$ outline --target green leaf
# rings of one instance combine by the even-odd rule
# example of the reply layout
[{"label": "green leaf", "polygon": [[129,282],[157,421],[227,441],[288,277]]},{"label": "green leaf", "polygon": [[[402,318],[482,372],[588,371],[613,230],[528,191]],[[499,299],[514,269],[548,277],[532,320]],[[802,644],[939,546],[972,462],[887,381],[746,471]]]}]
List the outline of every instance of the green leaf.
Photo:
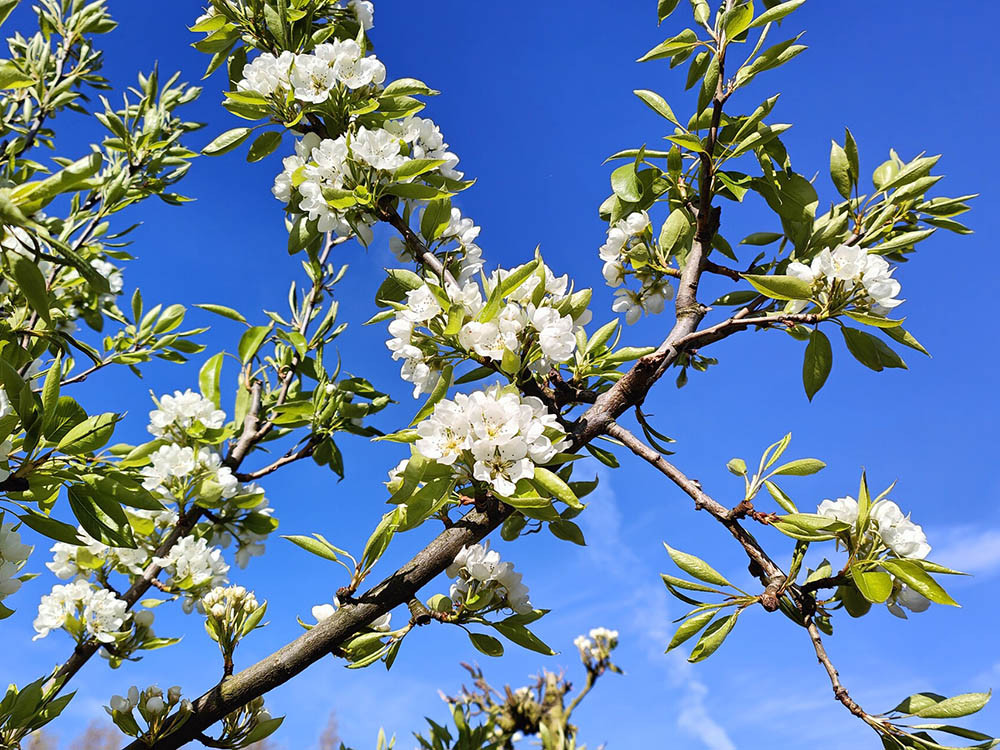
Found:
[{"label": "green leaf", "polygon": [[686,29],[676,36],[663,42],[646,52],[642,57],[638,58],[637,62],[643,62],[672,56],[680,52],[688,51],[694,48],[698,43],[698,39],[696,33],[690,29]]},{"label": "green leaf", "polygon": [[832,141],[830,157],[830,171],[832,180],[836,188],[842,197],[846,199],[850,199],[854,178],[852,175],[850,165],[846,152],[836,141]]},{"label": "green leaf", "polygon": [[826,465],[823,461],[812,458],[805,458],[791,461],[779,467],[772,472],[773,475],[785,475],[804,476],[816,473],[823,469]]},{"label": "green leaf", "polygon": [[659,238],[660,249],[668,255],[672,254],[682,237],[686,235],[690,225],[688,215],[684,209],[676,208],[669,215],[667,219],[662,226]]},{"label": "green leaf", "polygon": [[674,549],[665,543],[663,543],[674,563],[682,570],[696,578],[708,583],[724,586],[732,586],[732,584],[706,562],[695,556]]},{"label": "green leaf", "polygon": [[740,241],[741,244],[756,246],[765,246],[773,243],[781,239],[784,235],[780,233],[768,232],[757,232],[747,236]]},{"label": "green leaf", "polygon": [[991,697],[991,692],[962,694],[948,698],[931,693],[918,694],[910,697],[897,706],[894,710],[924,718],[951,719],[973,714],[982,709],[989,701]]},{"label": "green leaf", "polygon": [[42,514],[32,509],[21,506],[24,514],[15,514],[24,524],[36,532],[56,541],[78,546],[86,546],[80,539],[76,528],[72,526]]},{"label": "green leaf", "polygon": [[933,602],[944,605],[953,606],[959,606],[937,581],[932,578],[916,561],[887,558],[879,561],[883,567],[911,588]]},{"label": "green leaf", "polygon": [[45,279],[38,267],[34,262],[23,256],[18,255],[14,258],[12,271],[20,292],[24,295],[31,308],[47,323],[51,322],[47,287]]},{"label": "green leaf", "polygon": [[634,90],[633,93],[655,112],[676,125],[681,126],[669,105],[663,97],[653,91],[647,90]]},{"label": "green leaf", "polygon": [[868,314],[857,311],[850,311],[846,313],[848,317],[863,324],[885,329],[896,327],[902,324],[903,320],[894,320],[875,315]]},{"label": "green leaf", "polygon": [[251,163],[259,161],[265,158],[271,154],[280,146],[282,139],[283,131],[265,131],[256,138],[248,151],[246,160]]},{"label": "green leaf", "polygon": [[334,547],[327,542],[301,535],[282,535],[282,538],[292,542],[301,548],[315,555],[331,561],[338,561],[337,551],[344,555],[346,553]]},{"label": "green leaf", "polygon": [[437,239],[448,226],[451,218],[451,198],[442,198],[430,201],[424,210],[420,224],[420,231],[427,242],[432,242]]},{"label": "green leaf", "polygon": [[432,413],[436,405],[445,397],[452,382],[453,364],[448,364],[443,369],[436,384],[427,400],[416,414],[410,424],[412,426],[422,421]]},{"label": "green leaf", "polygon": [[221,155],[233,150],[243,143],[250,135],[253,131],[253,128],[245,127],[240,127],[226,131],[217,137],[202,149],[202,154],[212,156]]},{"label": "green leaf", "polygon": [[682,147],[697,153],[705,152],[705,148],[700,138],[693,134],[689,133],[667,136],[666,139]]},{"label": "green leaf", "polygon": [[617,168],[612,172],[611,179],[612,188],[615,194],[624,201],[631,203],[635,203],[641,200],[642,188],[637,176],[634,163],[627,163]]},{"label": "green leaf", "polygon": [[71,510],[86,532],[95,539],[109,546],[134,549],[137,547],[126,515],[118,503],[99,492],[93,492],[80,484],[68,487],[67,495]]},{"label": "green leaf", "polygon": [[750,25],[752,27],[760,27],[772,22],[779,21],[803,4],[806,0],[790,0],[774,6],[757,17]]},{"label": "green leaf", "polygon": [[684,621],[677,629],[667,647],[666,652],[670,651],[686,641],[702,629],[715,615],[715,611],[707,611],[694,616]]},{"label": "green leaf", "polygon": [[417,79],[409,78],[402,78],[391,82],[382,93],[383,96],[401,96],[424,95],[435,95],[439,93],[438,91],[430,88],[423,82]]},{"label": "green leaf", "polygon": [[209,358],[202,367],[199,372],[199,387],[203,396],[212,401],[218,407],[221,402],[220,383],[222,366],[224,357],[223,353],[220,352]]},{"label": "green leaf", "polygon": [[930,357],[929,353],[914,336],[900,326],[884,329],[885,333],[891,338],[904,345],[919,351]]},{"label": "green leaf", "polygon": [[520,624],[512,622],[513,617],[506,620],[490,624],[505,637],[518,645],[546,656],[555,655],[555,651],[539,639],[536,635]]},{"label": "green leaf", "polygon": [[773,482],[765,479],[764,484],[769,493],[779,506],[788,513],[794,514],[798,512],[797,508],[789,496],[779,487]]},{"label": "green leaf", "polygon": [[245,331],[240,340],[238,347],[238,351],[240,359],[243,364],[247,363],[254,357],[269,334],[272,326],[268,326],[254,326]]},{"label": "green leaf", "polygon": [[555,473],[541,466],[536,466],[532,480],[533,484],[544,494],[554,497],[574,509],[583,509],[584,505],[579,500],[568,484]]},{"label": "green leaf", "polygon": [[855,358],[864,365],[877,372],[881,371],[885,368],[894,368],[907,369],[903,360],[882,341],[874,336],[864,331],[846,326],[842,326],[841,330],[848,349]]},{"label": "green leaf", "polygon": [[31,77],[22,72],[9,60],[4,60],[0,62],[0,89],[14,89],[27,87],[32,85],[34,81]]},{"label": "green leaf", "polygon": [[386,188],[385,192],[389,194],[409,199],[424,200],[432,200],[446,197],[450,197],[454,193],[422,183],[397,183]]},{"label": "green leaf", "polygon": [[893,587],[891,576],[883,571],[863,571],[856,565],[850,569],[850,574],[858,589],[867,600],[873,603],[884,603],[890,595]]},{"label": "green leaf", "polygon": [[57,449],[67,454],[74,455],[85,453],[97,450],[105,445],[113,434],[115,424],[121,419],[122,415],[113,413],[105,413],[89,417],[73,427],[62,438],[57,445]]},{"label": "green leaf", "polygon": [[773,299],[786,300],[807,300],[811,297],[812,291],[811,285],[802,279],[785,275],[762,275],[740,274],[759,292]]},{"label": "green leaf", "polygon": [[488,656],[495,657],[503,656],[504,650],[503,644],[498,639],[482,633],[468,632],[469,639],[478,651]]},{"label": "green leaf", "polygon": [[675,9],[678,4],[679,0],[658,0],[657,8],[658,22],[661,22],[667,18]]},{"label": "green leaf", "polygon": [[832,349],[828,337],[816,327],[811,333],[805,352],[803,364],[803,382],[807,396],[810,401],[826,382],[832,367]]},{"label": "green leaf", "polygon": [[751,2],[734,7],[724,14],[722,21],[723,30],[726,38],[730,40],[736,37],[748,28],[753,18],[754,10],[752,0]]},{"label": "green leaf", "polygon": [[439,159],[409,159],[396,169],[393,174],[399,180],[406,180],[423,174],[435,169],[445,163],[445,160]]},{"label": "green leaf", "polygon": [[687,661],[694,663],[701,661],[709,657],[718,649],[735,626],[738,616],[738,611],[732,614],[715,620],[705,631],[693,649]]},{"label": "green leaf", "polygon": [[580,546],[586,546],[586,542],[582,531],[576,523],[565,519],[552,521],[548,524],[548,528],[553,535],[562,540],[571,542]]}]

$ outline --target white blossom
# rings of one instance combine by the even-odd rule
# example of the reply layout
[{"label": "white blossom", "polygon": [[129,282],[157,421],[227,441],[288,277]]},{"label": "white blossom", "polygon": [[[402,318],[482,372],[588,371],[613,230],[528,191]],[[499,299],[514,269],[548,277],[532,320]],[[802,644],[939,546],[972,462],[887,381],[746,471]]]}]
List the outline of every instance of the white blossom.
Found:
[{"label": "white blossom", "polygon": [[[841,245],[833,249],[825,248],[813,258],[809,265],[797,261],[789,264],[787,274],[813,285],[821,301],[827,301],[833,293],[835,283],[840,285],[847,293],[856,295],[855,304],[859,302],[876,314],[884,315],[903,302],[896,298],[901,290],[900,283],[891,277],[894,270],[884,258],[858,246]],[[797,312],[806,308],[808,303],[804,301],[797,301],[790,306]]]},{"label": "white blossom", "polygon": [[0,602],[6,597],[15,593],[20,589],[21,582],[16,576],[23,566],[33,548],[22,543],[20,535],[15,529],[16,524],[8,522],[0,524]]},{"label": "white blossom", "polygon": [[857,501],[852,496],[846,496],[833,500],[825,499],[818,505],[817,514],[851,525],[856,522],[859,510]]},{"label": "white blossom", "polygon": [[[489,483],[501,495],[512,495],[518,480],[533,476],[535,464],[545,464],[568,443],[554,415],[547,412],[539,399],[532,397],[523,397],[495,386],[472,394],[457,394],[454,400],[445,399],[438,403],[431,415],[417,426],[418,439],[414,447],[424,456],[444,465],[453,465],[462,459],[462,470],[468,471],[470,462],[472,478]],[[556,442],[546,435],[546,430],[555,436]]]},{"label": "white blossom", "polygon": [[373,19],[374,13],[374,8],[373,3],[368,0],[350,0],[348,6],[354,13],[363,30],[368,31],[374,27],[374,23]]},{"label": "white blossom", "polygon": [[170,577],[169,585],[184,585],[185,591],[214,587],[225,582],[230,566],[224,561],[220,548],[210,547],[206,539],[187,536],[180,539],[171,549],[165,557],[154,557],[154,562],[166,570]]},{"label": "white blossom", "polygon": [[904,516],[898,505],[890,500],[883,500],[878,502],[872,507],[871,516],[877,525],[879,534],[883,542],[899,557],[913,559],[923,559],[927,557],[931,548],[921,527],[910,520],[908,516]]},{"label": "white blossom", "polygon": [[915,613],[925,612],[930,606],[931,601],[905,584],[901,584],[899,589],[894,592],[887,604],[888,610],[894,615],[901,618],[906,619],[905,608]]},{"label": "white blossom", "polygon": [[68,617],[72,617],[79,621],[87,635],[103,643],[112,643],[124,623],[128,605],[106,589],[97,589],[85,581],[79,580],[69,584],[54,586],[49,594],[42,597],[38,610],[38,614],[33,624],[37,634],[34,640],[44,637],[52,630],[63,627]]},{"label": "white blossom", "polygon": [[521,574],[514,571],[514,565],[509,562],[502,562],[498,553],[481,544],[463,547],[446,571],[447,576],[458,579],[451,586],[451,599],[456,600],[463,600],[474,584],[478,590],[493,589],[502,595],[508,607],[521,615],[533,610],[527,586],[523,584]]},{"label": "white blossom", "polygon": [[222,427],[226,417],[225,412],[217,408],[212,401],[187,388],[184,392],[175,391],[173,395],[163,395],[159,401],[159,408],[150,412],[148,431],[156,437],[164,437],[172,426],[185,430],[191,428],[196,422],[200,423],[207,429],[218,429]]},{"label": "white blossom", "polygon": [[264,53],[260,55],[243,68],[243,77],[237,84],[237,90],[250,93],[254,93],[264,97],[278,96],[280,99],[291,87],[289,79],[291,68],[295,60],[294,54],[289,51],[283,51],[277,59],[272,53]]}]

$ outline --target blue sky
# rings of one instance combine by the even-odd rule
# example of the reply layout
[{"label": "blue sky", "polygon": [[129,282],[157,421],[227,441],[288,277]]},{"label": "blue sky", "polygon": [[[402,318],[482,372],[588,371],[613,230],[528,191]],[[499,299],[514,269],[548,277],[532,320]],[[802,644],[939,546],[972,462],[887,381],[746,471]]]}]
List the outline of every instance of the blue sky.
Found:
[{"label": "blue sky", "polygon": [[[995,28],[1000,12],[987,3],[824,3],[812,0],[785,25],[789,35],[805,27],[809,50],[780,71],[764,74],[732,107],[748,111],[764,98],[783,92],[771,119],[796,124],[784,137],[798,172],[817,179],[823,202],[834,198],[827,171],[830,138],[853,129],[866,175],[894,148],[905,158],[942,151],[943,194],[983,193],[966,219],[976,235],[935,235],[897,275],[903,285],[907,326],[935,356],[905,355],[911,369],[875,374],[856,363],[835,343],[834,375],[811,405],[801,391],[801,346],[784,335],[746,333],[711,349],[721,364],[679,391],[665,378],[646,402],[660,429],[676,438],[676,463],[723,502],[736,503],[741,484],[723,466],[733,455],[751,459],[788,430],[795,434],[788,456],[817,456],[829,464],[818,476],[786,482],[800,507],[855,491],[862,466],[879,489],[898,479],[893,496],[927,531],[937,561],[976,573],[950,585],[963,610],[937,608],[904,622],[879,611],[858,622],[841,615],[828,648],[853,696],[870,711],[885,710],[916,690],[959,693],[1000,684],[1000,661],[994,627],[1000,548],[995,422],[993,300],[998,291],[991,255],[999,223],[990,176],[998,167],[986,130],[997,117],[992,44],[975,40],[969,30]],[[357,673],[328,658],[268,697],[274,715],[289,714],[276,739],[287,748],[310,748],[333,710],[345,742],[360,749],[372,746],[380,724],[407,748],[424,715],[445,718],[437,690],[456,691],[464,675],[458,662],[477,659],[495,684],[522,685],[541,668],[578,670],[572,637],[599,624],[622,631],[618,660],[627,676],[608,676],[578,713],[581,736],[591,747],[625,748],[665,743],[722,750],[877,747],[877,740],[834,701],[804,633],[779,616],[752,610],[713,659],[695,667],[662,652],[681,605],[667,598],[657,574],[671,569],[661,541],[704,557],[735,581],[752,586],[741,554],[722,529],[646,466],[628,460],[624,471],[606,472],[581,523],[590,545],[582,549],[540,534],[500,547],[524,574],[536,605],[553,610],[536,629],[561,654],[547,659],[511,646],[502,661],[479,655],[457,629],[429,626],[411,636],[389,675],[380,665]],[[480,239],[489,263],[509,266],[527,260],[539,243],[551,268],[595,289],[595,323],[610,319],[611,292],[603,285],[597,254],[605,232],[596,209],[609,192],[607,155],[621,148],[660,142],[664,123],[633,97],[632,88],[657,89],[678,112],[691,109],[680,71],[632,61],[671,32],[678,19],[657,30],[653,0],[485,4],[442,0],[427,7],[387,0],[377,6],[374,40],[391,78],[414,76],[443,91],[427,108],[477,184],[455,202],[484,229]],[[268,192],[281,154],[249,167],[239,153],[197,161],[179,191],[198,199],[182,208],[152,205],[142,209],[126,286],[140,285],[146,301],[226,303],[251,315],[263,308],[281,309],[299,260],[287,256],[280,206]],[[343,440],[349,476],[339,485],[315,466],[294,466],[265,485],[285,533],[317,533],[357,550],[384,509],[383,474],[403,456],[397,446]],[[158,633],[185,636],[183,643],[112,672],[96,658],[77,679],[78,696],[54,728],[65,741],[102,713],[100,705],[132,684],[181,684],[192,698],[217,680],[216,653],[196,617],[158,615]],[[251,664],[301,632],[294,620],[345,583],[339,569],[274,538],[267,555],[232,577],[269,600],[270,625],[239,647],[236,666]],[[199,79],[207,59],[190,48],[185,26],[199,13],[197,2],[109,2],[120,28],[105,40],[107,72],[118,87],[158,60],[163,73],[180,68],[188,80]],[[351,268],[339,291],[342,318],[352,324],[340,341],[346,367],[393,394],[401,404],[378,418],[385,430],[406,423],[416,408],[382,345],[382,330],[363,329],[383,267],[392,263],[384,233],[367,252],[350,244],[337,253]],[[196,385],[198,362],[189,367],[151,366],[143,382],[121,372],[79,387],[88,410],[129,410],[120,439],[143,441],[149,387],[161,392]],[[67,656],[70,640],[58,632],[28,647],[35,602],[54,581],[47,573],[8,602],[19,614],[2,623],[4,676],[24,684]],[[215,77],[189,115],[209,125],[192,139],[197,147],[236,123],[219,105],[222,81]],[[731,241],[778,225],[760,203],[723,206],[723,232]],[[211,351],[235,348],[239,327],[195,310],[190,320],[214,326],[205,339]],[[427,541],[430,527],[396,539],[377,571],[386,575]],[[663,314],[626,330],[625,344],[659,343],[671,319]],[[68,156],[83,149],[90,132],[77,117],[57,119]],[[788,540],[762,529],[760,539],[787,560]],[[988,708],[973,725],[997,731],[1000,709]],[[30,568],[41,571],[46,552],[38,547]],[[24,8],[3,29],[24,28]],[[728,287],[713,279],[703,300]]]}]

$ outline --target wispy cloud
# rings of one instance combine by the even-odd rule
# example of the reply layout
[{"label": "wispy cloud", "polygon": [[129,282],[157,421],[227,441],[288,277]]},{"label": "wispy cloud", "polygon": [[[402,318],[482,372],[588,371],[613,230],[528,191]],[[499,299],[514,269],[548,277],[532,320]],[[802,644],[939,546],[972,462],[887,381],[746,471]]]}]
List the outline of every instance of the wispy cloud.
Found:
[{"label": "wispy cloud", "polygon": [[994,528],[984,529],[972,526],[962,526],[951,528],[937,535],[941,540],[930,556],[935,561],[961,571],[983,575],[988,575],[1000,572],[1000,529]]},{"label": "wispy cloud", "polygon": [[657,577],[629,547],[622,530],[622,516],[616,496],[606,473],[601,478],[601,484],[592,496],[587,512],[581,518],[585,525],[588,544],[587,553],[593,563],[635,590],[635,597],[643,606],[630,608],[637,615],[630,625],[649,643],[648,657],[652,663],[663,663],[668,686],[683,693],[677,720],[678,727],[710,750],[735,750],[735,746],[725,729],[710,714],[707,701],[708,687],[694,676],[692,667],[678,653],[664,659],[662,651],[670,636],[668,625],[671,619],[665,591],[661,586],[650,584],[635,588],[635,580],[655,581]]}]

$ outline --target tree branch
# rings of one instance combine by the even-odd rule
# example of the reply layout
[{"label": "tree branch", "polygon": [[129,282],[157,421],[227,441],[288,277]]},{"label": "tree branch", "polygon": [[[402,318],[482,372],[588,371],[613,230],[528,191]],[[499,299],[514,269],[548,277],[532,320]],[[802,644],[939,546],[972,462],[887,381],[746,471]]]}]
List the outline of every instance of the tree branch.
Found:
[{"label": "tree branch", "polygon": [[192,714],[178,731],[150,746],[140,739],[130,743],[125,750],[177,750],[226,715],[287,681],[346,642],[351,636],[387,612],[410,601],[419,590],[448,567],[462,548],[476,543],[500,525],[514,509],[490,497],[439,535],[410,561],[391,576],[341,608],[298,638],[259,662],[224,680],[194,701]]},{"label": "tree branch", "polygon": [[606,430],[606,434],[619,440],[635,454],[649,463],[666,476],[693,499],[698,510],[705,510],[725,526],[744,549],[751,562],[751,571],[766,587],[761,597],[761,605],[770,612],[778,609],[778,594],[786,580],[785,574],[764,551],[754,537],[741,525],[728,508],[705,493],[698,482],[689,478],[675,466],[629,431],[617,423],[611,423]]}]

